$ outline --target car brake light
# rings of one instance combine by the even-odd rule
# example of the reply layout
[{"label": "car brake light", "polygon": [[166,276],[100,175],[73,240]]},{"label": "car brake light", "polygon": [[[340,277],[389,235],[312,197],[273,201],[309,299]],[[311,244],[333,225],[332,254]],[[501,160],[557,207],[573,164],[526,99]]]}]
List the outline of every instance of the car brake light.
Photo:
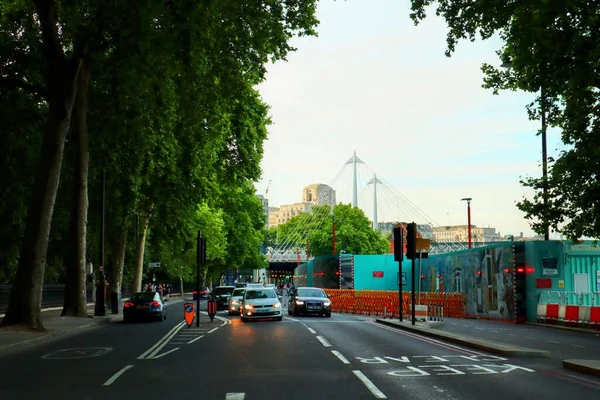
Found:
[{"label": "car brake light", "polygon": [[161,306],[160,305],[160,303],[156,301],[154,301],[150,303],[150,306],[157,307]]},{"label": "car brake light", "polygon": [[134,305],[134,303],[132,302],[126,302],[124,305],[125,308],[133,307]]}]

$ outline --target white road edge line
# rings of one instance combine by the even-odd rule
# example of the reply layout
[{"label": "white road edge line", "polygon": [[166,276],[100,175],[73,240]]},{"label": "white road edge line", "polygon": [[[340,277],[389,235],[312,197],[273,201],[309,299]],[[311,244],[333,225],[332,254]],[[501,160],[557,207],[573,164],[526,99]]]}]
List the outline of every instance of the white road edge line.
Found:
[{"label": "white road edge line", "polygon": [[181,329],[185,324],[184,320],[178,324],[173,327],[167,334],[156,343],[152,346],[145,352],[136,359],[144,359],[165,341],[171,340],[170,339],[174,336],[173,332],[177,333],[178,329]]},{"label": "white road edge line", "polygon": [[309,327],[307,327],[308,331],[313,334],[316,334],[316,331],[313,329]]},{"label": "white road edge line", "polygon": [[128,369],[133,368],[133,365],[127,365],[116,373],[103,384],[103,386],[109,386],[117,380],[122,374],[128,370]]},{"label": "white road edge line", "polygon": [[148,358],[154,358],[177,334],[184,326],[184,324],[182,324],[175,329],[172,333],[170,337],[169,337],[158,346],[154,351],[149,354]]},{"label": "white road edge line", "polygon": [[295,322],[297,322],[300,320],[296,319],[289,317],[286,316],[285,318]]},{"label": "white road edge line", "polygon": [[207,332],[209,334],[217,330],[219,327],[216,327],[211,330]]},{"label": "white road edge line", "polygon": [[353,370],[352,372],[356,375],[359,380],[369,389],[376,398],[383,399],[387,399],[386,395],[375,386],[361,371],[357,370]]},{"label": "white road edge line", "polygon": [[316,336],[317,339],[322,343],[324,347],[331,347],[331,345],[324,337],[320,336]]},{"label": "white road edge line", "polygon": [[156,356],[152,357],[152,359],[156,359],[160,358],[164,356],[180,349],[181,348],[177,347],[166,352]]},{"label": "white road edge line", "polygon": [[204,335],[200,335],[202,336],[199,336],[187,342],[187,344],[191,344],[200,339],[204,337]]},{"label": "white road edge line", "polygon": [[[226,323],[230,323],[231,321],[229,319],[222,317],[218,315],[215,315],[214,318],[224,322]],[[204,311],[199,312],[204,315],[208,316],[208,312]]]},{"label": "white road edge line", "polygon": [[350,365],[350,362],[338,351],[334,350],[330,351],[341,361],[345,364],[348,365]]},{"label": "white road edge line", "polygon": [[226,396],[226,400],[244,400],[245,398],[245,393],[227,393]]}]

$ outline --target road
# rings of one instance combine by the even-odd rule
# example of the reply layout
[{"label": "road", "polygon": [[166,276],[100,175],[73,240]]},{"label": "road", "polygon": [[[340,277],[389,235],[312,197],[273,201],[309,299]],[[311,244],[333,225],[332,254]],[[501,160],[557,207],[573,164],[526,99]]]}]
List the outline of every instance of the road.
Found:
[{"label": "road", "polygon": [[370,318],[335,314],[330,318],[286,316],[282,322],[272,321],[242,323],[238,317],[229,317],[222,311],[212,323],[201,314],[201,326],[183,324],[183,303],[172,302],[167,321],[131,324],[107,323],[78,335],[55,341],[0,359],[0,399],[40,399],[127,400],[149,398],[224,399],[375,399],[379,398],[444,399],[525,399],[530,398],[561,399],[565,398],[596,399],[600,397],[600,380],[561,369],[560,363],[554,359],[526,358],[504,358],[485,354],[379,325]]}]

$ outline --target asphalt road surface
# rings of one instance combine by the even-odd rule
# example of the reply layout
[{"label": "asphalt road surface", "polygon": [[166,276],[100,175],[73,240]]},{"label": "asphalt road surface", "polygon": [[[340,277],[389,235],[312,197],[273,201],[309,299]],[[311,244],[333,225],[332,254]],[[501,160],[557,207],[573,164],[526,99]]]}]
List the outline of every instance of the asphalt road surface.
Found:
[{"label": "asphalt road surface", "polygon": [[302,400],[323,399],[483,399],[600,399],[600,380],[562,369],[558,360],[534,358],[504,358],[490,355],[376,324],[369,318],[333,314],[331,318],[317,317],[285,317],[283,321],[257,321],[245,323],[220,311],[212,323],[202,314],[200,327],[183,324],[183,303],[170,303],[169,316],[166,321],[130,324],[108,323],[82,333],[0,358],[0,399],[79,399],[83,400],[188,399],[227,399],[231,400],[296,399]]}]

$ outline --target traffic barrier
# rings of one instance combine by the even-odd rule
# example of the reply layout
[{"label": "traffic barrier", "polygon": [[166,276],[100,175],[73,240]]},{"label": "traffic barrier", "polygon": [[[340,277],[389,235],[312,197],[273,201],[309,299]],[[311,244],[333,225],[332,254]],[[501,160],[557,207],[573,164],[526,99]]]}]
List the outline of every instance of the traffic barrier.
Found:
[{"label": "traffic barrier", "polygon": [[540,300],[537,306],[537,318],[538,322],[553,324],[561,324],[573,327],[587,327],[600,328],[600,292],[587,293],[573,292],[545,292],[540,295]]},{"label": "traffic barrier", "polygon": [[[337,312],[353,314],[380,316],[386,318],[398,318],[400,301],[398,291],[370,290],[332,289],[325,289],[325,290],[332,302],[332,311]],[[441,308],[439,319],[443,313],[450,317],[463,318],[466,314],[465,294],[456,292],[421,292],[421,305],[436,304]],[[411,315],[410,304],[411,306],[411,292],[403,292],[402,295],[403,304],[402,311],[403,316],[407,316]]]}]

